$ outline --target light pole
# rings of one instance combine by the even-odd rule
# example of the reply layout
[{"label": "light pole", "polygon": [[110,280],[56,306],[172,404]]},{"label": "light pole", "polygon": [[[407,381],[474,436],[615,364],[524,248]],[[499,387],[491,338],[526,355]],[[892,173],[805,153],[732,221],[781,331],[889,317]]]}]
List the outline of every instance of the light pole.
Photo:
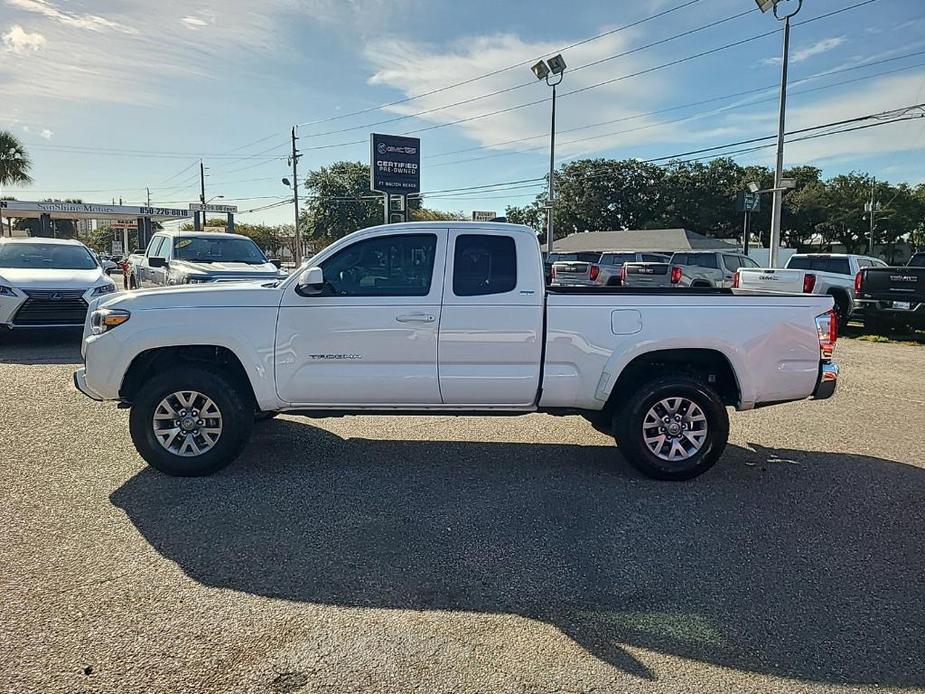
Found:
[{"label": "light pole", "polygon": [[550,156],[547,209],[547,255],[553,251],[554,237],[554,198],[555,190],[554,183],[555,161],[555,126],[557,86],[563,81],[566,64],[562,56],[558,54],[547,61],[541,60],[532,66],[531,70],[538,80],[545,80],[548,85],[552,87],[551,129],[550,138]]},{"label": "light pole", "polygon": [[[783,191],[782,186],[785,126],[786,99],[788,74],[790,28],[790,19],[798,13],[802,6],[803,0],[755,0],[762,13],[772,9],[776,19],[784,22],[784,34],[782,55],[778,137],[776,158],[775,181],[773,190],[771,230],[770,239],[770,267],[776,267],[778,263],[781,232],[781,219]],[[796,6],[792,11],[786,14],[780,14],[779,8],[789,6]]]},{"label": "light pole", "polygon": [[[779,178],[779,183],[772,188],[762,189],[757,181],[747,184],[748,191],[759,196],[766,193],[772,193],[776,199],[778,196],[782,196],[785,191],[796,187],[796,180]],[[777,251],[779,247],[780,230],[778,226],[778,242],[776,246],[774,244],[773,229],[772,228],[771,246],[769,250],[769,260],[768,265],[772,268],[776,268],[779,259]],[[748,251],[747,238],[745,248],[747,256]],[[750,230],[746,229],[746,234],[750,233]],[[746,212],[746,219],[749,217]]]}]

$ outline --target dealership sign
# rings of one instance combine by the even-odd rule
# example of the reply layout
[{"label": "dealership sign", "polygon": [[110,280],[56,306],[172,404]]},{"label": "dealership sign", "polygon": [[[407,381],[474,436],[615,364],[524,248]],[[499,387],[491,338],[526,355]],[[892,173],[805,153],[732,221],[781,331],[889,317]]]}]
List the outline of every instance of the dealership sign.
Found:
[{"label": "dealership sign", "polygon": [[472,211],[472,221],[481,221],[486,222],[491,221],[497,218],[497,214],[496,211]]},{"label": "dealership sign", "polygon": [[204,208],[206,212],[219,213],[235,213],[238,211],[238,207],[234,205],[208,204],[204,205],[200,203],[189,203],[189,210],[195,212],[202,211]]},{"label": "dealership sign", "polygon": [[420,140],[416,138],[372,133],[370,137],[370,187],[372,191],[390,194],[405,195],[420,192]]}]

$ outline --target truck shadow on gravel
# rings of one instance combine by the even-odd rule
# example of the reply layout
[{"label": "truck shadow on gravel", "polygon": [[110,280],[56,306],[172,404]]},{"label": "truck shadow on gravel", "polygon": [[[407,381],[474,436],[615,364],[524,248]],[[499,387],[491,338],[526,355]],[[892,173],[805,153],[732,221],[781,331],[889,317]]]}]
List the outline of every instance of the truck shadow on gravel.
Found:
[{"label": "truck shadow on gravel", "polygon": [[715,469],[694,482],[675,484],[643,480],[628,470],[613,446],[345,439],[308,425],[282,420],[261,425],[242,459],[220,475],[203,479],[173,479],[145,469],[111,495],[152,546],[201,584],[294,601],[377,608],[512,613],[553,624],[599,658],[628,673],[652,680],[656,675],[622,646],[632,645],[737,669],[822,682],[900,686],[925,686],[922,577],[925,573],[922,538],[925,475],[921,469],[873,457],[731,447]]}]

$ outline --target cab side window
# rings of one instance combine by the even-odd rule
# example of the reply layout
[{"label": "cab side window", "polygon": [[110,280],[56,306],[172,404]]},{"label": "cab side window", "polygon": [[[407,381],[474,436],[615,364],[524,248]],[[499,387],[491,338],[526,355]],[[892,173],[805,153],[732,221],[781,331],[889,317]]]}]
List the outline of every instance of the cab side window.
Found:
[{"label": "cab side window", "polygon": [[453,293],[457,296],[479,296],[504,293],[514,290],[517,283],[516,252],[514,239],[507,236],[465,234],[457,237],[455,244],[453,278]]},{"label": "cab side window", "polygon": [[155,236],[151,241],[146,252],[147,257],[166,257],[160,253],[165,244],[166,238],[162,236]]},{"label": "cab side window", "polygon": [[324,275],[325,295],[348,296],[427,296],[430,292],[438,237],[433,234],[409,234],[377,237],[357,242],[340,251],[320,264]]},{"label": "cab side window", "polygon": [[726,269],[731,272],[734,272],[739,269],[740,265],[740,260],[738,256],[726,255],[722,255],[723,263]]}]

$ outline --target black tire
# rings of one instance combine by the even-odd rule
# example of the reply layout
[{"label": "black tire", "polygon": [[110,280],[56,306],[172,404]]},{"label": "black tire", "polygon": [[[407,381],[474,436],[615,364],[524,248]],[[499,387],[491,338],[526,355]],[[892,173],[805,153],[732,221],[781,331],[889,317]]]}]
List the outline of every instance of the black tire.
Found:
[{"label": "black tire", "polygon": [[850,301],[845,295],[838,293],[830,294],[834,300],[834,308],[837,318],[837,327],[839,335],[844,334],[848,324],[850,313]]},{"label": "black tire", "polygon": [[268,421],[273,419],[280,413],[272,411],[269,412],[265,411],[257,411],[254,416],[254,421],[257,422]]},{"label": "black tire", "polygon": [[[659,377],[641,385],[627,404],[614,414],[613,432],[621,452],[629,463],[646,476],[656,479],[677,481],[690,479],[701,475],[716,463],[726,447],[729,429],[728,413],[725,406],[715,391],[706,384],[687,375],[678,374]],[[673,461],[664,460],[650,451],[644,440],[643,423],[649,410],[663,399],[681,397],[694,403],[703,411],[706,422],[706,437],[700,449],[685,460]]]},{"label": "black tire", "polygon": [[[135,396],[130,415],[130,433],[137,450],[147,463],[159,471],[172,476],[194,477],[211,474],[230,464],[240,453],[248,441],[253,425],[254,404],[250,395],[225,373],[200,367],[182,366],[157,375],[145,382]],[[198,456],[184,457],[167,450],[156,438],[152,424],[155,410],[164,398],[177,391],[196,391],[212,399],[222,415],[222,431],[212,448]]]}]

